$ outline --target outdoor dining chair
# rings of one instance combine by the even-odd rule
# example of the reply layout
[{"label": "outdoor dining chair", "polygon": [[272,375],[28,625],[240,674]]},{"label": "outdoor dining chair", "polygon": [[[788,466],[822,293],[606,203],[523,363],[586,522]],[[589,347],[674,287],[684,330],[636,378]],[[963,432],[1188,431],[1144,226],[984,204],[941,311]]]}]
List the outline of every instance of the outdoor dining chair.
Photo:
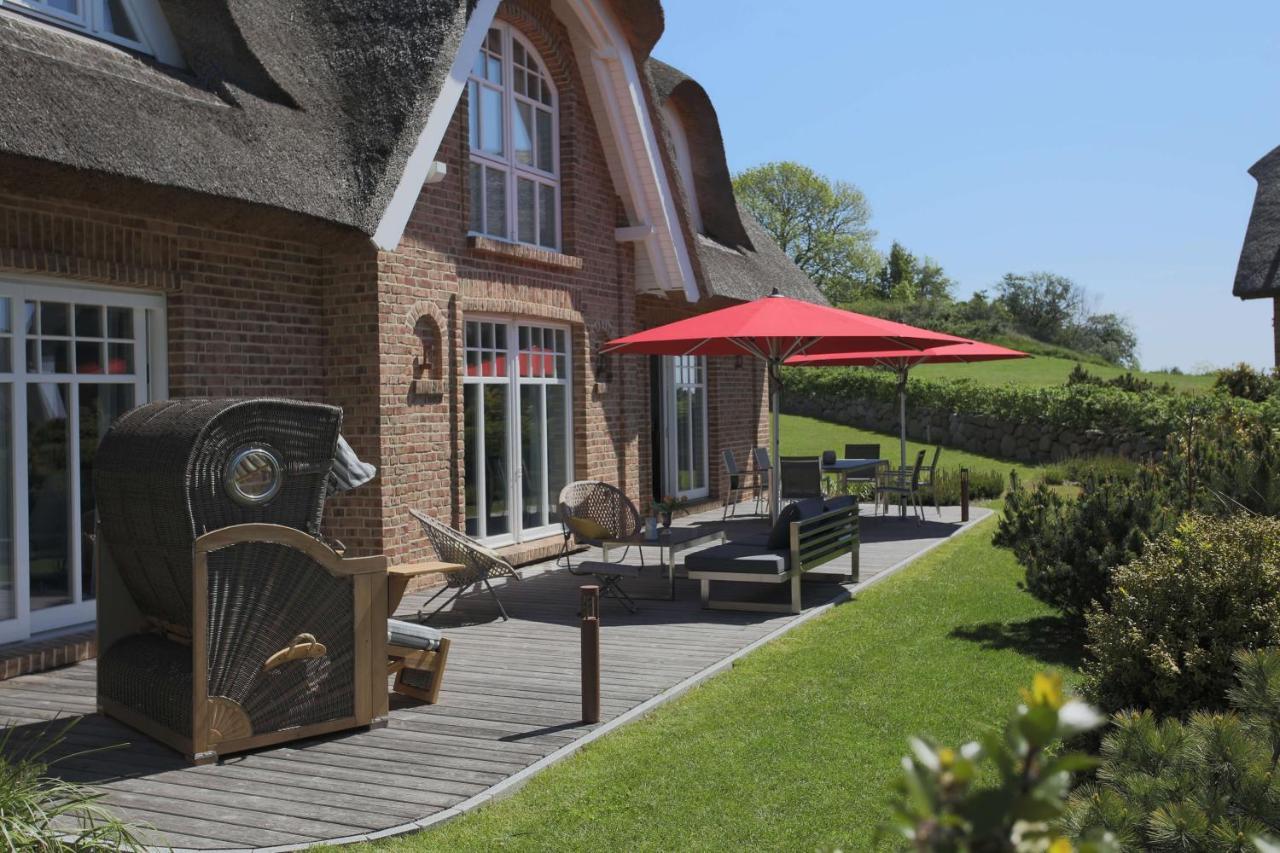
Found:
[{"label": "outdoor dining chair", "polygon": [[757,476],[762,488],[762,493],[774,487],[772,476],[772,465],[768,449],[764,447],[755,447],[752,452],[753,467],[751,472]]},{"label": "outdoor dining chair", "polygon": [[[519,580],[520,576],[511,565],[492,550],[462,533],[412,508],[408,511],[419,521],[439,560],[463,565],[465,570],[443,574],[444,584],[419,610],[419,621],[425,621],[462,595],[469,587],[484,588],[492,598],[503,620],[508,620],[508,615],[500,599],[490,584],[491,579],[505,577]],[[451,598],[426,617],[421,616],[422,611],[444,592],[451,589],[456,590]]]},{"label": "outdoor dining chair", "polygon": [[822,477],[819,457],[782,457],[779,464],[780,494],[781,501],[793,501],[822,497]]},{"label": "outdoor dining chair", "polygon": [[[593,576],[601,584],[601,595],[616,598],[630,612],[637,611],[634,602],[621,585],[622,578],[638,576],[638,569],[621,562],[588,561],[575,568],[571,557],[571,542],[602,548],[605,543],[622,541],[640,535],[644,521],[628,497],[616,487],[601,481],[582,480],[570,483],[561,490],[558,500],[558,511],[564,540],[558,561],[572,574]],[[638,548],[642,568],[644,564],[643,548]],[[621,560],[625,560],[630,546],[623,551]]]},{"label": "outdoor dining chair", "polygon": [[756,470],[742,471],[737,464],[732,449],[725,448],[722,453],[725,468],[729,478],[728,487],[726,491],[722,521],[732,514],[736,515],[736,506],[742,499],[744,493],[750,490],[755,501],[755,513],[760,514],[764,497],[762,473]]},{"label": "outdoor dining chair", "polygon": [[917,520],[923,522],[923,516],[920,504],[921,482],[921,474],[926,454],[926,450],[920,450],[910,472],[883,467],[879,470],[875,491],[875,500],[877,515],[882,504],[886,516],[888,513],[889,499],[896,496],[901,500],[910,501],[916,512]]},{"label": "outdoor dining chair", "polygon": [[937,478],[939,470],[939,460],[942,447],[939,445],[935,447],[931,463],[921,468],[919,491],[923,494],[927,494],[932,500],[939,518],[941,517],[937,483]]}]

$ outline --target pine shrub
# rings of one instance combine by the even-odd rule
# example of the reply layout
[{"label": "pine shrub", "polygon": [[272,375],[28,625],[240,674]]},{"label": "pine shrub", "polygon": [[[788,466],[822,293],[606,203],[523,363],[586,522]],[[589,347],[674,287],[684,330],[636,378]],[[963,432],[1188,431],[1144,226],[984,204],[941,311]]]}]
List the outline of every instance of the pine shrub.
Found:
[{"label": "pine shrub", "polygon": [[1102,743],[1102,762],[1095,782],[1078,787],[1069,799],[1063,830],[1076,837],[1105,831],[1114,835],[1126,851],[1254,851],[1257,837],[1280,835],[1280,650],[1235,653],[1238,683],[1229,693],[1231,713],[1196,712],[1185,723],[1173,718],[1161,720],[1150,711],[1120,713]]},{"label": "pine shrub", "polygon": [[1094,659],[1086,665],[1085,692],[1098,705],[1109,712],[1134,707],[1150,708],[1157,716],[1179,716],[1198,709],[1218,709],[1226,707],[1233,653],[1238,649],[1256,649],[1280,644],[1280,520],[1241,514],[1222,518],[1193,514],[1151,544],[1137,558],[1111,572],[1106,609],[1097,608],[1087,616],[1087,647]]},{"label": "pine shrub", "polygon": [[1176,518],[1165,481],[1150,470],[1143,469],[1130,478],[1112,477],[1085,481],[1079,498],[1067,499],[1042,483],[1029,492],[1015,484],[1006,498],[1005,512],[998,526],[995,544],[1011,548],[1019,562],[1026,568],[1026,588],[1038,598],[1060,609],[1069,620],[1080,624],[1090,607],[1108,607],[1110,576],[1116,568],[1141,554],[1149,541],[1174,525]]}]

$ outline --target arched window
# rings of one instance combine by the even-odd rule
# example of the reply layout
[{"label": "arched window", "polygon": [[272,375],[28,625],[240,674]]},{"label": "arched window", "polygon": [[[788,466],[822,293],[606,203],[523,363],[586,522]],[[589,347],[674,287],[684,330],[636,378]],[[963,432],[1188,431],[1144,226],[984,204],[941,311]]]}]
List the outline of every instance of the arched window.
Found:
[{"label": "arched window", "polygon": [[10,8],[127,48],[153,55],[166,64],[177,66],[184,64],[176,44],[156,0],[0,0],[0,8]]},{"label": "arched window", "polygon": [[471,70],[468,83],[470,155],[470,232],[556,250],[560,244],[558,112],[557,95],[545,66],[530,45],[508,25],[496,23],[490,30]]}]

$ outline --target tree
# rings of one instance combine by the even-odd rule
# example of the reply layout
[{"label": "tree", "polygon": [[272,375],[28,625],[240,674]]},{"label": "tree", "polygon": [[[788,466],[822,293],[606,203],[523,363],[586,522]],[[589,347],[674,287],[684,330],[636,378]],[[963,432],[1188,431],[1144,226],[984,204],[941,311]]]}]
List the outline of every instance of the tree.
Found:
[{"label": "tree", "polygon": [[876,280],[876,294],[879,298],[900,302],[912,302],[916,300],[918,281],[920,275],[919,260],[899,242],[894,241],[884,264],[881,268]]},{"label": "tree", "polygon": [[1072,347],[1099,355],[1110,362],[1132,368],[1137,368],[1136,350],[1138,342],[1136,334],[1127,320],[1113,313],[1089,315],[1074,329]]},{"label": "tree", "polygon": [[997,286],[997,300],[1003,304],[1020,330],[1026,334],[1046,342],[1065,343],[1062,339],[1064,330],[1085,319],[1085,291],[1066,277],[1046,272],[1034,272],[1027,274],[1007,273]]},{"label": "tree", "polygon": [[847,302],[874,279],[882,261],[872,244],[876,233],[869,226],[872,211],[862,191],[851,183],[830,179],[801,164],[790,162],[773,162],[745,170],[735,177],[734,186],[738,199],[761,224],[783,250],[818,286],[832,303]]}]

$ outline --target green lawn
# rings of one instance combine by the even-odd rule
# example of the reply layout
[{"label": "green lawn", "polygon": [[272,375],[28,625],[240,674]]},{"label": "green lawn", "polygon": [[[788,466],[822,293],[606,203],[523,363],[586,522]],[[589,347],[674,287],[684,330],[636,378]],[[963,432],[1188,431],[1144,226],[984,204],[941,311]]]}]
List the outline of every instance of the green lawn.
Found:
[{"label": "green lawn", "polygon": [[1005,718],[1035,671],[1059,667],[1074,682],[1076,661],[1052,612],[1015,586],[1022,573],[1011,556],[990,546],[994,523],[989,520],[856,598],[754,653],[734,668],[640,721],[630,724],[535,778],[516,795],[431,831],[362,848],[393,851],[517,849],[521,850],[814,849],[868,850],[886,812],[887,786],[896,775],[909,736],[925,731],[949,743],[961,742]]},{"label": "green lawn", "polygon": [[[1028,359],[953,365],[932,365],[916,368],[910,373],[914,377],[932,380],[967,379],[976,383],[992,385],[1016,384],[1040,387],[1064,384],[1076,363],[1071,359],[1039,355]],[[1208,391],[1214,383],[1215,375],[1181,375],[1158,372],[1146,372],[1138,371],[1136,375],[1159,384],[1167,382],[1178,390],[1197,392]],[[1085,369],[1105,380],[1128,372],[1123,369],[1107,365],[1084,363]]]},{"label": "green lawn", "polygon": [[[843,455],[845,443],[881,443],[881,457],[896,462],[899,452],[899,439],[897,435],[870,431],[802,416],[781,415],[780,442],[782,455],[818,455],[825,450],[835,450],[838,455]],[[996,471],[1006,480],[1010,471],[1016,471],[1021,479],[1028,482],[1036,480],[1044,466],[1008,461],[944,447],[939,464],[946,468],[968,467],[972,471]],[[910,463],[918,450],[932,447],[918,442],[908,441],[908,459]]]}]

